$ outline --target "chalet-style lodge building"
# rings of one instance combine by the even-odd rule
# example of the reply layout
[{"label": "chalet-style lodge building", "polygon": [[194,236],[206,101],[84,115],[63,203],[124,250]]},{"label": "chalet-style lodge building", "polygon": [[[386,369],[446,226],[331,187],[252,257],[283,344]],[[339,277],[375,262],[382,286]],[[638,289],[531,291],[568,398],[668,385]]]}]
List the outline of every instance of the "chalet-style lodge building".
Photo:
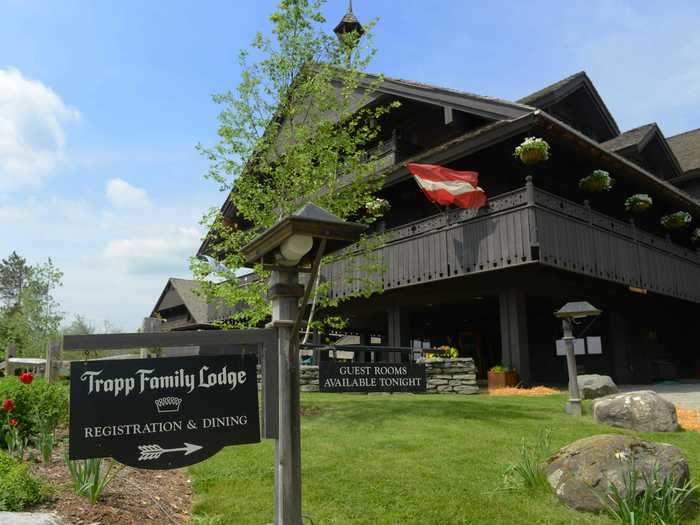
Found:
[{"label": "chalet-style lodge building", "polygon": [[[377,228],[384,231],[386,242],[378,251],[385,268],[382,294],[341,303],[340,313],[349,319],[348,333],[361,342],[378,342],[392,346],[435,347],[446,343],[474,358],[481,377],[496,363],[514,367],[524,383],[563,383],[566,379],[565,359],[556,354],[555,341],[561,337],[561,325],[552,313],[568,301],[587,300],[604,312],[587,330],[585,336],[600,337],[601,346],[591,345],[576,358],[581,372],[610,374],[617,383],[646,383],[661,379],[700,377],[700,345],[694,329],[700,314],[700,253],[690,237],[700,222],[700,129],[667,138],[654,122],[622,133],[587,74],[583,71],[514,102],[385,76],[375,95],[375,102],[401,101],[400,107],[386,115],[372,152],[378,156],[377,168],[386,174],[381,194],[392,206]],[[407,162],[441,165],[453,169],[479,172],[479,183],[489,198],[482,209],[454,209],[445,214],[425,198],[405,166]],[[218,314],[189,291],[192,285],[170,281],[152,312],[167,320],[165,329],[210,329]],[[535,167],[524,166],[512,152],[527,137],[539,137],[550,143],[551,159]],[[351,265],[342,260],[322,268],[322,278],[330,282],[330,293],[341,298],[354,291],[346,276]],[[579,189],[579,180],[597,169],[607,170],[616,182],[610,191],[589,194]],[[662,228],[660,217],[680,210],[695,217],[690,227],[670,232]],[[625,210],[625,200],[633,194],[648,194],[654,205],[645,213],[632,216]],[[229,202],[221,208],[225,216],[234,219]],[[206,240],[199,254],[207,253]]]}]

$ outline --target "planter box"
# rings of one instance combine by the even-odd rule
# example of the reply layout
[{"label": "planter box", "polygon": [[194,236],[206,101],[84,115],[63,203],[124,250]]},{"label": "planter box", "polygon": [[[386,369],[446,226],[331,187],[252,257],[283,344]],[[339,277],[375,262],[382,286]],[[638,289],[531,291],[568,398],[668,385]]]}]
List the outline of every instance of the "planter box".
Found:
[{"label": "planter box", "polygon": [[519,381],[517,372],[494,372],[488,371],[488,386],[489,390],[507,387],[514,387],[518,385]]}]

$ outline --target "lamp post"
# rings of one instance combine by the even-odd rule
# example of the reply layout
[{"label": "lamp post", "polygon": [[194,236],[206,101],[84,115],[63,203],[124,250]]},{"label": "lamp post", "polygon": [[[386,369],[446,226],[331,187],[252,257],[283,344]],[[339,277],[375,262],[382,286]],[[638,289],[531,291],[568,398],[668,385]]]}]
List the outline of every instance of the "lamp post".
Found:
[{"label": "lamp post", "polygon": [[[344,221],[313,204],[307,204],[297,212],[281,220],[251,241],[242,250],[248,265],[262,261],[263,267],[271,270],[270,284],[268,294],[272,304],[272,320],[269,326],[276,327],[278,332],[278,426],[276,444],[275,494],[275,525],[302,525],[301,508],[301,469],[299,364],[298,331],[322,257],[357,241],[367,226]],[[299,283],[299,271],[305,271],[310,273],[306,288]]]},{"label": "lamp post", "polygon": [[591,317],[600,315],[601,311],[587,302],[584,301],[580,302],[570,302],[565,304],[562,308],[555,312],[555,317],[562,319],[563,339],[565,344],[569,385],[569,400],[566,406],[566,412],[572,415],[580,416],[582,412],[580,396],[577,379],[577,369],[574,348],[573,325],[576,319],[581,319],[587,317]]}]

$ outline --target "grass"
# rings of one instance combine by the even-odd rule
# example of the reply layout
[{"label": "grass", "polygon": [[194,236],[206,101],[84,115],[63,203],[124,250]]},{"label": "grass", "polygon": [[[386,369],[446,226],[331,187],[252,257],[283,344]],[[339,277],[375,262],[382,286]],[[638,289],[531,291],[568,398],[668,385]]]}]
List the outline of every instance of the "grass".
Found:
[{"label": "grass", "polygon": [[[691,472],[700,470],[700,437],[697,433],[651,434],[627,432],[594,424],[589,415],[576,419],[564,413],[565,395],[534,398],[486,396],[417,396],[413,395],[367,396],[335,394],[305,394],[301,400],[309,415],[302,418],[303,512],[313,524],[407,524],[436,525],[461,524],[520,524],[537,525],[614,523],[609,517],[575,512],[561,505],[552,494],[541,491],[504,491],[504,475],[509,465],[518,460],[523,441],[534,446],[544,427],[552,428],[551,445],[554,450],[579,438],[602,433],[618,433],[634,435],[679,446],[689,459]],[[194,508],[197,524],[238,525],[269,523],[272,517],[274,452],[271,440],[259,444],[229,447],[207,461],[191,468],[196,496]],[[700,516],[687,522],[700,525]]]}]

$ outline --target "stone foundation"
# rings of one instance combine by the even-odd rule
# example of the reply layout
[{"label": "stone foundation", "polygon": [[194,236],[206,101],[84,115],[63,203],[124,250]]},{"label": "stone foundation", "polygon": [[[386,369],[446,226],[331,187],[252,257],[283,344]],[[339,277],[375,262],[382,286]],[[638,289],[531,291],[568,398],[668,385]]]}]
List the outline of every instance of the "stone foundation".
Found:
[{"label": "stone foundation", "polygon": [[[436,358],[423,361],[426,366],[427,386],[426,393],[435,394],[477,394],[479,390],[476,380],[476,369],[472,358],[454,358],[450,359]],[[300,370],[300,389],[304,392],[319,392],[318,365],[301,365]],[[261,388],[261,381],[260,368],[258,365],[258,387]]]}]

